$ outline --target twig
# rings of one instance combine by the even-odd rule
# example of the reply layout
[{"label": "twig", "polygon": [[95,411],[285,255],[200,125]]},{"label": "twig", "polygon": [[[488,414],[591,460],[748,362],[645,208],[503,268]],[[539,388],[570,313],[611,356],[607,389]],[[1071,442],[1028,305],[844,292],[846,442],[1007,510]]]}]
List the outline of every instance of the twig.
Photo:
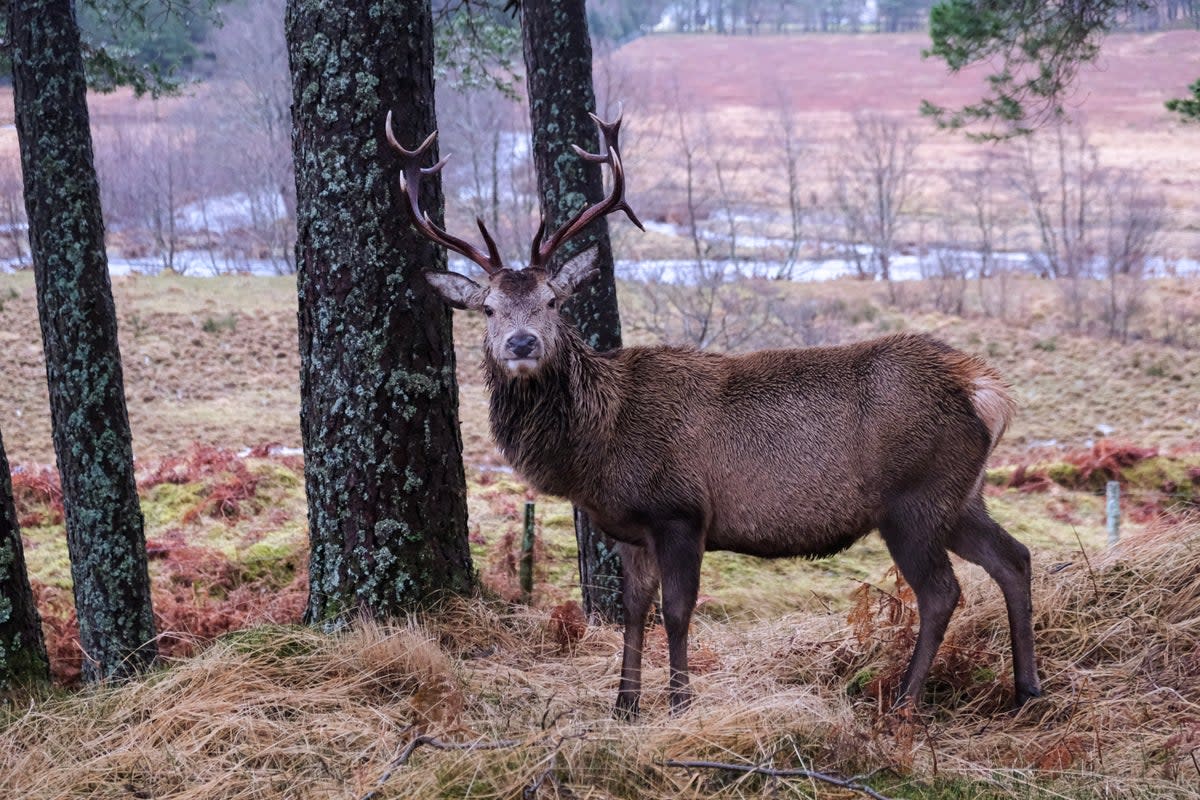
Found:
[{"label": "twig", "polygon": [[664,763],[668,766],[692,769],[710,769],[725,770],[780,778],[795,777],[807,778],[864,794],[876,800],[890,800],[885,796],[861,783],[855,778],[841,778],[837,776],[801,768],[777,769],[768,767],[708,761],[690,761],[668,760]]},{"label": "twig", "polygon": [[810,589],[810,593],[821,603],[829,614],[833,614],[834,612],[830,604],[813,590]]},{"label": "twig", "polygon": [[1074,525],[1072,525],[1072,530],[1078,544],[1088,570],[1089,577],[1094,589],[1095,600],[1099,600],[1100,594],[1094,570],[1090,561],[1078,532]]},{"label": "twig", "polygon": [[529,785],[522,790],[522,800],[534,800],[538,795],[540,789],[548,780],[553,787],[557,797],[569,800],[575,797],[574,793],[560,782],[554,774],[554,768],[550,767],[544,771]]},{"label": "twig", "polygon": [[923,728],[926,736],[926,742],[930,750],[932,758],[932,775],[936,780],[939,770],[937,753],[934,745],[933,736],[930,731],[928,723],[923,719],[919,720]]},{"label": "twig", "polygon": [[508,740],[461,742],[445,742],[432,736],[422,735],[416,737],[409,742],[388,765],[384,773],[380,778],[375,788],[363,795],[361,800],[373,800],[382,786],[390,779],[394,771],[399,767],[406,765],[415,750],[422,746],[427,746],[440,750],[450,751],[454,750],[467,751],[503,749],[522,744],[522,740]]}]

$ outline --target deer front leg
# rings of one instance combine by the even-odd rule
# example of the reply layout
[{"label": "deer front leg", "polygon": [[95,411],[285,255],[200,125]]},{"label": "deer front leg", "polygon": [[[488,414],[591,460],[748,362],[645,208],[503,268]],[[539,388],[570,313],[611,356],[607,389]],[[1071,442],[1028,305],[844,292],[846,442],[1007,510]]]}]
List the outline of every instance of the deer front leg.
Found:
[{"label": "deer front leg", "polygon": [[703,546],[700,532],[690,524],[677,522],[664,527],[661,537],[656,540],[656,552],[662,583],[664,624],[667,632],[670,670],[669,693],[671,713],[677,715],[685,710],[690,701],[687,643],[691,617],[697,601]]},{"label": "deer front leg", "polygon": [[614,714],[619,719],[633,720],[638,717],[641,686],[641,671],[646,617],[659,583],[658,565],[649,548],[619,543],[617,547],[622,561],[623,573],[623,609],[625,617],[624,641],[621,676]]}]

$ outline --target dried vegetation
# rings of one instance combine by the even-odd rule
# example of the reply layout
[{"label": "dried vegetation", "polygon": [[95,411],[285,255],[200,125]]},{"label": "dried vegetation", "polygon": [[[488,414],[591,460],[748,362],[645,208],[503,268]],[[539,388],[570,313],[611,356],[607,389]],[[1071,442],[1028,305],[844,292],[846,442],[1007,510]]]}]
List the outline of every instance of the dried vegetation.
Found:
[{"label": "dried vegetation", "polygon": [[1098,558],[1036,567],[1035,617],[1046,696],[1010,715],[1006,624],[998,591],[974,572],[931,677],[929,704],[917,715],[887,713],[885,700],[898,680],[914,631],[913,599],[902,583],[858,591],[850,614],[800,615],[750,626],[697,623],[695,651],[697,702],[681,719],[666,716],[666,644],[656,628],[650,636],[645,721],[632,726],[609,721],[619,637],[613,628],[578,628],[570,610],[536,611],[475,600],[393,628],[366,624],[333,635],[296,627],[263,627],[224,636],[201,652],[135,682],[9,706],[0,725],[0,772],[14,796],[295,797],[666,797],[835,796],[811,781],[670,766],[667,761],[701,759],[738,765],[812,769],[843,776],[870,775],[863,782],[892,797],[1200,797],[1200,715],[1200,521],[1190,520],[1151,530]]},{"label": "dried vegetation", "polygon": [[[1023,410],[999,455],[988,496],[998,517],[1035,550],[1038,647],[1047,695],[1013,717],[1004,711],[1011,691],[1005,614],[995,587],[974,568],[961,568],[966,595],[934,670],[928,706],[915,718],[883,713],[911,646],[916,619],[910,592],[884,571],[887,556],[875,538],[824,562],[762,561],[716,553],[707,559],[691,657],[700,701],[680,720],[666,717],[666,641],[659,628],[650,631],[645,722],[631,727],[608,720],[618,669],[619,632],[583,626],[573,601],[574,559],[569,506],[540,497],[534,610],[517,606],[515,553],[525,487],[502,470],[486,433],[484,394],[472,356],[479,320],[460,318],[461,370],[474,554],[490,597],[394,628],[367,627],[334,634],[273,624],[298,622],[304,605],[304,505],[299,461],[270,446],[237,452],[254,441],[295,443],[294,288],[287,279],[194,281],[165,277],[118,280],[131,414],[134,419],[157,620],[170,666],[125,686],[63,690],[0,706],[0,796],[27,797],[402,797],[647,797],[850,796],[807,780],[668,766],[669,759],[822,770],[864,781],[890,797],[1200,797],[1200,524],[1187,515],[1200,501],[1200,459],[1195,450],[1200,351],[1165,339],[1104,346],[1057,326],[1054,294],[1042,281],[1013,281],[1009,319],[927,313],[915,298],[903,313],[868,283],[748,284],[747,292],[787,292],[761,337],[786,328],[802,336],[792,344],[844,341],[903,328],[926,330],[994,361],[1015,384]],[[15,292],[0,312],[0,340],[11,357],[0,397],[26,547],[60,687],[77,679],[81,658],[73,617],[60,492],[52,469],[41,365],[28,275],[0,276]],[[1101,555],[1104,480],[1122,481],[1128,518],[1121,548]],[[1195,309],[1193,284],[1175,279],[1152,290]],[[631,339],[652,338],[645,308],[630,302]],[[1102,428],[1136,446],[1095,438]],[[236,313],[236,328],[205,324]]]}]

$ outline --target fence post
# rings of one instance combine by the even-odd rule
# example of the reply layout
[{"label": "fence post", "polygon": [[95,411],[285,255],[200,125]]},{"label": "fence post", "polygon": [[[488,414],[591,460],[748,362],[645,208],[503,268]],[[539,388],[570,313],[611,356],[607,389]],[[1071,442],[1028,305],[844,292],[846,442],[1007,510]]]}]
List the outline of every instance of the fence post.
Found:
[{"label": "fence post", "polygon": [[534,521],[535,503],[528,500],[525,504],[524,528],[519,569],[519,577],[522,599],[525,604],[530,604],[532,597],[533,584],[534,536]]},{"label": "fence post", "polygon": [[1118,543],[1120,530],[1120,484],[1116,481],[1108,481],[1106,485],[1106,510],[1108,545],[1113,546]]}]

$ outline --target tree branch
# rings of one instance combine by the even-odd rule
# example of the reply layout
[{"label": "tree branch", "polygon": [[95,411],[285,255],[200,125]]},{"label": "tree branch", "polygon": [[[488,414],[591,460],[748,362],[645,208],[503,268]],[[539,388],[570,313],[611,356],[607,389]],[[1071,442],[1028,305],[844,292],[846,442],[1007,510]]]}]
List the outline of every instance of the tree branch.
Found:
[{"label": "tree branch", "polygon": [[423,746],[445,751],[471,751],[504,749],[522,744],[523,740],[512,739],[506,740],[463,742],[446,742],[429,735],[420,735],[410,741],[389,764],[377,783],[376,787],[362,796],[361,800],[373,800],[382,786],[389,780],[396,769],[405,765],[416,750]]},{"label": "tree branch", "polygon": [[667,766],[691,769],[706,769],[723,770],[783,778],[796,777],[807,778],[863,794],[877,800],[890,800],[886,797],[870,787],[860,783],[861,777],[843,778],[825,773],[798,768],[778,769],[768,767],[709,761],[694,761],[666,760]]}]

